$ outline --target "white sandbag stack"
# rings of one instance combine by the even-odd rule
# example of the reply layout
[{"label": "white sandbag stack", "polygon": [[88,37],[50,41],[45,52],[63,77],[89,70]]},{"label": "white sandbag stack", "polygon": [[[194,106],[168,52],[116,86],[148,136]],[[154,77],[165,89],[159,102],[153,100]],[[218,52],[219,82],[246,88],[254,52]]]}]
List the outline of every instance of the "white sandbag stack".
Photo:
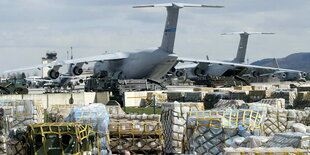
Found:
[{"label": "white sandbag stack", "polygon": [[98,138],[97,140],[99,141],[97,145],[98,145],[97,148],[100,148],[100,154],[106,154],[110,153],[108,137],[109,135],[109,115],[104,104],[100,103],[91,103],[93,104],[83,106],[81,107],[74,108],[69,115],[65,120],[67,122],[76,122],[84,124],[91,124],[93,128],[93,129],[97,134]]},{"label": "white sandbag stack", "polygon": [[163,126],[165,142],[165,149],[164,153],[181,153],[182,149],[182,144],[184,136],[185,130],[186,121],[187,117],[187,113],[191,111],[197,111],[204,110],[204,107],[202,102],[171,102],[167,102],[169,103],[164,103],[162,106],[162,114],[161,121]]},{"label": "white sandbag stack", "polygon": [[272,93],[271,97],[274,98],[284,98],[286,102],[285,107],[292,107],[294,104],[295,100],[297,97],[297,89],[295,88],[293,89],[278,89]]},{"label": "white sandbag stack", "polygon": [[253,135],[259,136],[262,125],[263,118],[262,111],[258,111],[243,109],[238,110],[212,110],[206,111],[190,112],[187,121],[187,125],[185,145],[185,153],[194,154],[194,153],[203,154],[219,154],[223,152],[223,148],[231,146],[239,142],[235,142],[240,140],[239,145],[243,141],[245,137]]},{"label": "white sandbag stack", "polygon": [[239,109],[242,105],[242,104],[246,103],[242,100],[228,100],[220,99],[214,106],[214,108],[219,109]]},{"label": "white sandbag stack", "polygon": [[127,150],[134,154],[157,154],[163,152],[163,134],[162,127],[160,121],[160,115],[148,115],[142,114],[144,115],[110,115],[111,120],[109,125],[110,137],[110,147],[113,153],[119,153],[123,150]]}]

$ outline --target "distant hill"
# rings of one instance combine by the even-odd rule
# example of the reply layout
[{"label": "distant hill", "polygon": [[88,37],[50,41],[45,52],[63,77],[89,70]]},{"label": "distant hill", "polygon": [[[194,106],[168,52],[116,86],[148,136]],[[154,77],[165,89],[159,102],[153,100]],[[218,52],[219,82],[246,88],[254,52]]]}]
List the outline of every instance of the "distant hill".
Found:
[{"label": "distant hill", "polygon": [[[295,53],[287,56],[283,58],[277,58],[278,63],[280,67],[281,68],[294,69],[303,71],[308,72],[310,72],[310,53],[306,53],[299,52],[301,53]],[[259,60],[252,63],[250,64],[255,65],[264,66],[273,67],[272,64],[273,58],[267,58],[265,59]]]}]

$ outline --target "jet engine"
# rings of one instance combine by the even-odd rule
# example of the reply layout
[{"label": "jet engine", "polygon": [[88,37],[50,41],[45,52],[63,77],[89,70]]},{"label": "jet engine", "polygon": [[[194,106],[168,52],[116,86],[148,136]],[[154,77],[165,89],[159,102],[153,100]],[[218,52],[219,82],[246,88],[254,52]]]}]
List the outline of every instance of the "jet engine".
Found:
[{"label": "jet engine", "polygon": [[181,77],[185,75],[185,70],[178,70],[176,71],[175,72],[175,76],[177,77]]},{"label": "jet engine", "polygon": [[309,75],[305,72],[301,72],[301,77],[303,78],[305,78]]},{"label": "jet engine", "polygon": [[249,74],[253,77],[259,77],[260,75],[261,74],[257,71],[253,71]]},{"label": "jet engine", "polygon": [[60,75],[59,71],[57,70],[52,69],[48,71],[48,76],[52,79],[57,79]]},{"label": "jet engine", "polygon": [[207,72],[203,69],[196,67],[191,70],[191,71],[193,75],[200,76],[204,76],[206,73]]},{"label": "jet engine", "polygon": [[83,73],[83,69],[82,68],[78,66],[74,66],[72,70],[72,73],[75,75],[81,75]]}]

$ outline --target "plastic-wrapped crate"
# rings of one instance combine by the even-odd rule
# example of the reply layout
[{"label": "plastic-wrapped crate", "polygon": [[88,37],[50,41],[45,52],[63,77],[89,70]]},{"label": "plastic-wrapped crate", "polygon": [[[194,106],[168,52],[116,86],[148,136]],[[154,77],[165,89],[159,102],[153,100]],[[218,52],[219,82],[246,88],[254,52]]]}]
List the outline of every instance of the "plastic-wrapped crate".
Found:
[{"label": "plastic-wrapped crate", "polygon": [[66,119],[66,122],[77,122],[83,124],[91,124],[93,129],[97,134],[99,139],[100,139],[100,146],[99,146],[102,151],[109,151],[109,144],[108,140],[109,134],[109,115],[104,104],[100,103],[92,103],[92,104],[80,107],[78,107],[74,108]]},{"label": "plastic-wrapped crate", "polygon": [[84,105],[68,104],[65,104],[61,105],[53,105],[52,104],[51,109],[49,113],[49,122],[65,122],[65,120],[69,115],[74,108],[78,108],[83,106]]},{"label": "plastic-wrapped crate", "polygon": [[123,150],[127,150],[135,154],[157,154],[163,152],[163,134],[161,125],[159,121],[136,122],[134,121],[112,121],[109,126],[110,134],[110,147],[113,153],[119,153]]},{"label": "plastic-wrapped crate", "polygon": [[10,129],[17,127],[27,126],[28,124],[39,123],[43,122],[44,121],[43,110],[42,105],[37,105],[31,100],[0,100],[0,109],[1,113],[0,116],[1,124],[1,129],[3,129],[5,134],[7,134]]},{"label": "plastic-wrapped crate", "polygon": [[175,102],[169,103],[163,103],[162,110],[161,120],[163,127],[165,141],[164,150],[165,153],[181,153],[182,149],[182,144],[184,136],[187,116],[187,112],[193,111],[202,110],[204,109],[203,104],[202,102],[179,102]]},{"label": "plastic-wrapped crate", "polygon": [[304,149],[309,149],[310,151],[310,133],[289,132],[288,132],[284,133],[276,133],[271,140],[270,140],[263,146],[268,147],[290,147]]},{"label": "plastic-wrapped crate", "polygon": [[295,89],[279,89],[275,91],[272,94],[272,98],[284,98],[286,102],[285,107],[292,107],[294,104],[295,100],[297,97],[297,90]]},{"label": "plastic-wrapped crate", "polygon": [[309,155],[310,151],[305,149],[297,149],[288,147],[284,148],[275,147],[271,148],[260,147],[254,148],[245,148],[241,147],[239,148],[225,148],[224,155],[261,155]]},{"label": "plastic-wrapped crate", "polygon": [[285,109],[285,99],[281,98],[276,98],[278,99],[263,99],[258,102],[261,103],[262,103],[270,105],[275,108],[278,109]]},{"label": "plastic-wrapped crate", "polygon": [[242,100],[225,100],[221,99],[213,106],[217,109],[239,109],[242,105],[242,104],[246,103]]},{"label": "plastic-wrapped crate", "polygon": [[223,148],[226,147],[232,146],[235,140],[235,139],[255,135],[259,136],[262,125],[263,116],[262,111],[246,110],[211,110],[207,111],[190,112],[187,121],[186,139],[184,144],[185,146],[185,153],[189,153],[208,154],[220,154],[223,152]]}]

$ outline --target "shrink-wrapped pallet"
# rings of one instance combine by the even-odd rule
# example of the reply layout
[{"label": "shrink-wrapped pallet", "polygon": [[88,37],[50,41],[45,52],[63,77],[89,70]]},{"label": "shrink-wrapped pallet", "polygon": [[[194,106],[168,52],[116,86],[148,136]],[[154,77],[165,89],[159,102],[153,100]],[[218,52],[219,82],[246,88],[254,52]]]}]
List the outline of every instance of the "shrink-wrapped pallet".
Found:
[{"label": "shrink-wrapped pallet", "polygon": [[285,99],[281,98],[276,98],[278,99],[263,99],[257,102],[261,103],[266,104],[267,104],[277,109],[285,109]]},{"label": "shrink-wrapped pallet", "polygon": [[310,149],[310,133],[291,132],[290,132],[285,132],[287,133],[276,133],[271,140],[270,140],[265,144],[263,145],[266,147],[290,147],[304,149]]},{"label": "shrink-wrapped pallet", "polygon": [[220,99],[214,106],[214,108],[219,109],[239,109],[242,105],[242,104],[246,103],[242,100],[226,100]]},{"label": "shrink-wrapped pallet", "polygon": [[2,124],[1,126],[5,133],[7,134],[10,129],[17,127],[27,126],[28,124],[39,123],[43,122],[44,121],[43,110],[42,105],[38,104],[35,104],[34,101],[30,100],[0,100],[0,112],[1,110],[0,118]]},{"label": "shrink-wrapped pallet", "polygon": [[203,103],[201,102],[183,102],[185,103],[179,102],[167,102],[169,103],[164,103],[162,107],[162,113],[161,120],[163,127],[165,141],[164,150],[165,153],[181,153],[182,149],[182,144],[184,136],[185,130],[186,121],[187,117],[187,113],[191,111],[203,110],[204,108]]},{"label": "shrink-wrapped pallet", "polygon": [[91,124],[93,128],[93,130],[97,133],[98,137],[99,144],[100,150],[109,152],[109,144],[108,140],[109,134],[109,115],[104,104],[100,103],[92,103],[92,104],[74,108],[70,113],[66,119],[66,122],[77,122],[83,124]]},{"label": "shrink-wrapped pallet", "polygon": [[84,105],[70,104],[63,104],[59,105],[53,105],[51,106],[48,118],[49,122],[65,122],[65,120],[69,115],[71,111],[75,108],[78,108],[83,106]]},{"label": "shrink-wrapped pallet", "polygon": [[289,147],[281,148],[277,147],[269,148],[262,147],[252,148],[246,148],[242,147],[238,148],[234,148],[230,147],[231,148],[224,148],[224,155],[309,155],[310,151],[305,149],[298,149]]},{"label": "shrink-wrapped pallet", "polygon": [[212,110],[206,111],[190,112],[187,121],[187,125],[185,145],[185,153],[191,154],[195,153],[200,154],[220,154],[223,152],[223,148],[226,147],[233,146],[237,141],[241,140],[240,144],[245,137],[253,135],[259,136],[262,125],[262,121],[263,119],[261,111],[258,111],[242,109],[240,110]]}]

